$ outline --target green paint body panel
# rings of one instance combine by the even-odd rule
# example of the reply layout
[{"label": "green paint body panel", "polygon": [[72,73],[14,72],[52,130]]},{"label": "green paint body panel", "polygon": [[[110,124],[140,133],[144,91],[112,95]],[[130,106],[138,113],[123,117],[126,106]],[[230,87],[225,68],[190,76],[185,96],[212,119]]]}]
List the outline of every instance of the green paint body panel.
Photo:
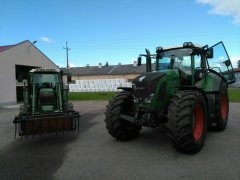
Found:
[{"label": "green paint body panel", "polygon": [[[156,90],[150,105],[152,108],[156,109],[158,108],[163,109],[168,106],[171,98],[174,93],[176,92],[178,86],[179,88],[180,84],[180,80],[178,70],[174,69],[170,70],[160,71],[166,73],[166,74],[163,78],[162,77],[158,83]],[[165,95],[163,100],[162,98],[160,102],[158,98],[162,92],[160,91],[161,87],[165,82],[166,84],[165,91]]]},{"label": "green paint body panel", "polygon": [[221,82],[224,80],[219,76],[213,73],[210,72],[206,74],[201,81],[201,87],[204,91],[205,92],[207,93],[219,91],[220,89]]},{"label": "green paint body panel", "polygon": [[[172,70],[168,70],[160,71],[166,73],[166,75],[159,80],[156,90],[151,101],[150,102],[144,101],[139,102],[135,103],[135,107],[145,106],[149,108],[156,109],[166,109],[170,103],[170,100],[173,95],[181,86],[181,82],[179,72],[179,70],[175,69],[170,69]],[[217,92],[220,90],[220,86],[223,80],[221,77],[213,73],[209,72],[204,75],[204,76],[198,84],[200,85],[198,87],[197,85],[185,87],[185,89],[190,89],[193,87],[197,87],[200,91],[201,89],[205,94]],[[158,98],[162,92],[161,90],[161,86],[164,85],[165,83],[165,94],[163,99],[159,100],[159,98]],[[193,81],[192,83],[194,84],[197,82]]]},{"label": "green paint body panel", "polygon": [[[42,112],[49,112],[53,111],[54,107],[54,105],[40,105],[40,108]],[[39,91],[39,93],[47,93],[54,94],[54,90],[51,88],[41,88]]]},{"label": "green paint body panel", "polygon": [[45,106],[41,106],[42,113],[43,112],[52,112],[54,107],[53,105],[43,105]]}]

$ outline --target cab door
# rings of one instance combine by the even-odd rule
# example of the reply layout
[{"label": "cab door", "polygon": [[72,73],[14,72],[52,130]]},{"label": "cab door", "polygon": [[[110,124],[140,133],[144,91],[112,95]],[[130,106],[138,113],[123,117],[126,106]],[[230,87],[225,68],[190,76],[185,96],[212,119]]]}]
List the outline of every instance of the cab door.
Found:
[{"label": "cab door", "polygon": [[235,76],[233,70],[232,64],[228,54],[224,45],[223,42],[219,42],[211,47],[213,50],[213,57],[207,59],[209,67],[209,69],[211,69],[219,74],[226,79],[227,83],[230,84],[234,83],[236,81]]}]

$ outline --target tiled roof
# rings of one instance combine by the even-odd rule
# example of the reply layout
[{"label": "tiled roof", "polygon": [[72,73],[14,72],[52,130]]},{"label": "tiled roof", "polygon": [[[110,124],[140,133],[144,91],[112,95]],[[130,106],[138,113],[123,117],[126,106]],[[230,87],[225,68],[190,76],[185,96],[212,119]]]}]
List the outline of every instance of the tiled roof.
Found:
[{"label": "tiled roof", "polygon": [[0,52],[4,51],[16,45],[7,45],[5,46],[0,46]]},{"label": "tiled roof", "polygon": [[[130,74],[141,74],[145,72],[146,72],[146,64],[142,64],[141,66],[133,66],[132,64],[128,64],[126,65],[104,66],[101,68],[97,67],[99,66],[80,67],[74,67],[69,69],[69,73],[74,76],[95,75],[111,75]],[[233,71],[235,72],[239,72],[240,70],[240,68],[234,68]],[[152,64],[152,68],[154,71],[155,67],[155,64],[156,63]],[[66,68],[61,68],[65,73],[66,73]]]},{"label": "tiled roof", "polygon": [[[100,68],[97,66],[91,66],[87,67],[74,67],[69,69],[69,73],[71,73],[71,74],[76,76],[79,75],[104,75],[109,73],[107,72],[110,72],[113,67],[114,66],[105,66],[101,68]],[[63,72],[66,72],[66,68],[61,68],[65,71]]]},{"label": "tiled roof", "polygon": [[240,67],[238,68],[234,68],[233,71],[235,72],[239,72],[240,71]]},{"label": "tiled roof", "polygon": [[[140,74],[146,72],[146,66],[147,65],[143,64],[140,66],[133,66],[132,64],[128,64],[126,65],[104,66],[101,68],[97,67],[99,66],[80,67],[69,68],[69,73],[74,76],[93,75],[110,75],[129,74]],[[66,68],[60,68],[65,72],[66,72]],[[155,65],[154,63],[152,69],[155,69]]]},{"label": "tiled roof", "polygon": [[134,66],[131,64],[127,65],[120,65],[118,66],[114,69],[113,70],[111,73],[112,74],[140,74],[144,72],[146,68],[145,68],[146,66],[145,65],[139,66]]}]

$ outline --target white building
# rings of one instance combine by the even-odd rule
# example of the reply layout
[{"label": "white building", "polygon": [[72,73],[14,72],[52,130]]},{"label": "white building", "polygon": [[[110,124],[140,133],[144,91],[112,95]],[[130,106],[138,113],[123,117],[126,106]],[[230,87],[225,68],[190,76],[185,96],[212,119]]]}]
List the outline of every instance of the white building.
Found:
[{"label": "white building", "polygon": [[17,81],[21,79],[26,79],[27,73],[32,69],[37,67],[48,68],[53,68],[58,69],[58,66],[55,64],[43,53],[35,46],[31,42],[27,40],[14,45],[0,46],[0,105],[16,104],[18,101],[22,101],[23,82]]},{"label": "white building", "polygon": [[236,80],[236,82],[230,86],[235,87],[240,87],[240,68],[235,68],[234,71],[235,76]]}]

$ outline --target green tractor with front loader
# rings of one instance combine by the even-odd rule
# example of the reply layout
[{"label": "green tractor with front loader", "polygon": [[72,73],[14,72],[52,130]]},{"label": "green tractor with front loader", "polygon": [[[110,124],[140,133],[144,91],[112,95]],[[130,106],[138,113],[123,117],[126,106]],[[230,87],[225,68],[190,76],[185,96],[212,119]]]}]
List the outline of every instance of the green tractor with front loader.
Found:
[{"label": "green tractor with front loader", "polygon": [[[192,42],[186,42],[181,46],[168,48],[156,47],[156,54],[150,54],[150,51],[146,49],[146,54],[140,54],[138,60],[138,65],[141,65],[141,61],[142,57],[146,57],[146,73],[140,75],[132,81],[132,88],[125,88],[109,101],[106,111],[106,116],[105,121],[108,132],[115,138],[119,140],[130,140],[138,136],[143,126],[147,127],[156,128],[165,123],[168,130],[168,135],[174,148],[180,152],[189,153],[198,153],[204,145],[207,129],[218,131],[222,131],[227,127],[229,108],[228,85],[235,82],[235,78],[231,62],[228,54],[223,43],[220,42],[211,47],[194,45]],[[155,59],[156,63],[152,64],[151,59]],[[155,70],[151,69],[154,64]]]},{"label": "green tractor with front loader", "polygon": [[74,111],[72,103],[68,102],[68,88],[64,85],[62,77],[63,77],[63,71],[56,69],[49,69],[39,68],[35,69],[32,69],[28,74],[27,80],[24,84],[23,95],[23,105],[20,106],[20,112],[18,116],[16,116],[13,122],[15,125],[15,138],[18,132],[19,136],[23,136],[27,137],[30,135],[34,136],[37,135],[47,134],[51,135],[53,133],[59,134],[61,132],[64,136],[64,132],[69,131],[75,131],[79,129],[79,120],[80,114],[76,111]]}]

